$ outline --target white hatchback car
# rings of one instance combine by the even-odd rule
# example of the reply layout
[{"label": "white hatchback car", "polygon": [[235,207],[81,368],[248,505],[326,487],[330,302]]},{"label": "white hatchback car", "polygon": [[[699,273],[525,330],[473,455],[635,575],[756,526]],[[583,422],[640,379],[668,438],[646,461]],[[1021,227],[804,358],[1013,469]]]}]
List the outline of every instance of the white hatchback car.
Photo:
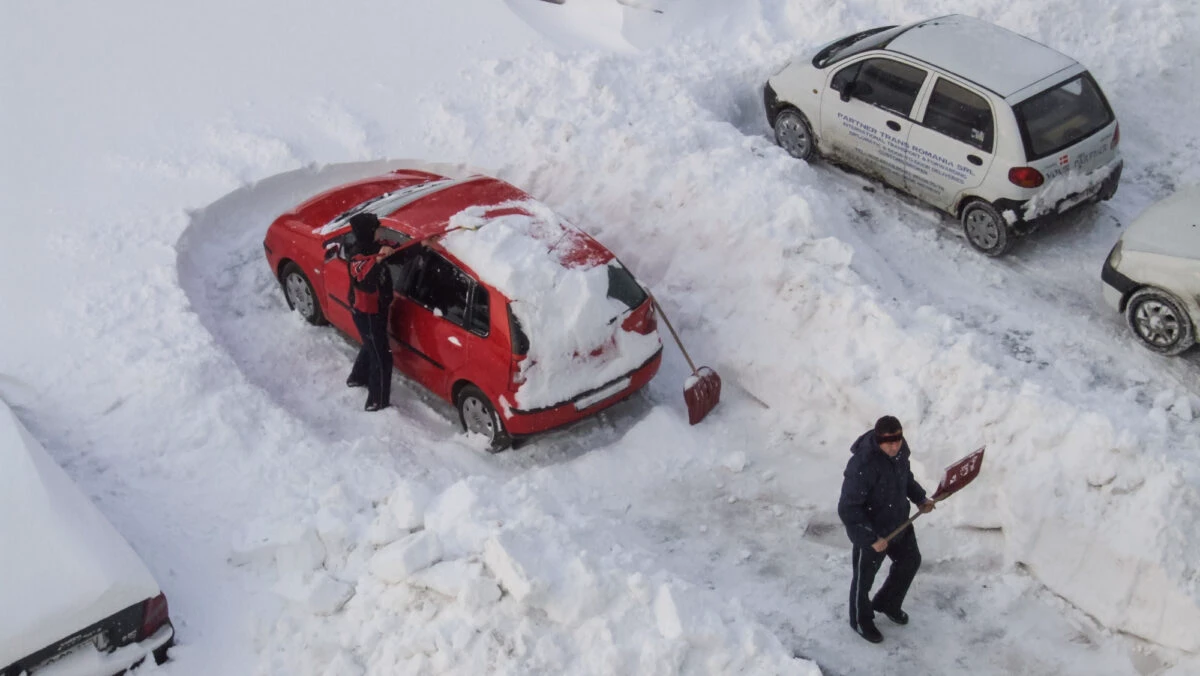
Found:
[{"label": "white hatchback car", "polygon": [[814,55],[790,62],[768,80],[764,88],[765,113],[780,146],[793,156],[807,160],[817,153],[876,177],[961,220],[969,244],[993,257],[1007,252],[1017,235],[1029,232],[1046,217],[1085,202],[1112,198],[1123,167],[1118,151],[1119,125],[1100,87],[1082,65],[1055,50],[987,22],[955,14],[908,25],[876,28],[844,37],[820,48]]},{"label": "white hatchback car", "polygon": [[55,674],[115,674],[149,658],[163,663],[175,637],[165,596],[137,554],[0,399],[0,562],[0,673],[4,676]]},{"label": "white hatchback car", "polygon": [[1200,323],[1200,185],[1180,191],[1153,205],[1128,226],[1112,250],[1102,269],[1104,297],[1111,306],[1124,313],[1130,328],[1146,347],[1159,353],[1174,355],[1184,352],[1195,342]]}]

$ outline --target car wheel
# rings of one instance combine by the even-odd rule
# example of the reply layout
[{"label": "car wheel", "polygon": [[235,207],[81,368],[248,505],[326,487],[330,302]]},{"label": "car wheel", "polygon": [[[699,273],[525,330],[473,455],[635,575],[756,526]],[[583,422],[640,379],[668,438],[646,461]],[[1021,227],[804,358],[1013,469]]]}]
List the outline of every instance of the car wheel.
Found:
[{"label": "car wheel", "polygon": [[778,114],[774,127],[775,137],[777,144],[795,158],[808,161],[814,156],[815,140],[810,125],[801,113],[794,109],[786,109]]},{"label": "car wheel", "polygon": [[1182,303],[1172,294],[1157,288],[1149,287],[1137,291],[1129,300],[1126,310],[1126,316],[1129,326],[1146,347],[1156,352],[1167,355],[1178,355],[1192,346],[1195,340],[1193,323]]},{"label": "car wheel", "polygon": [[1002,255],[1008,251],[1014,239],[1014,235],[1008,223],[993,206],[983,201],[973,201],[964,208],[961,215],[961,220],[965,236],[972,247],[986,255],[994,257]]},{"label": "car wheel", "polygon": [[483,434],[489,441],[488,450],[493,453],[503,451],[511,446],[512,440],[505,429],[495,409],[485,395],[475,385],[465,385],[458,394],[456,403],[463,429],[468,433]]},{"label": "car wheel", "polygon": [[295,262],[289,262],[284,268],[281,274],[281,282],[289,307],[295,310],[308,322],[315,325],[322,325],[326,322],[313,288],[309,280]]}]

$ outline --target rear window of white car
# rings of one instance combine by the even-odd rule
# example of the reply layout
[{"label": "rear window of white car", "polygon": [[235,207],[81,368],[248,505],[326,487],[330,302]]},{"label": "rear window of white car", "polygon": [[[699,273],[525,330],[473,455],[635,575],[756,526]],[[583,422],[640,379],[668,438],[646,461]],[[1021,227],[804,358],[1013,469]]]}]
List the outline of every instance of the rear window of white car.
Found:
[{"label": "rear window of white car", "polygon": [[1115,119],[1112,111],[1098,86],[1087,72],[1037,94],[1018,104],[1014,108],[1024,141],[1028,160],[1037,160],[1072,145],[1109,125]]}]

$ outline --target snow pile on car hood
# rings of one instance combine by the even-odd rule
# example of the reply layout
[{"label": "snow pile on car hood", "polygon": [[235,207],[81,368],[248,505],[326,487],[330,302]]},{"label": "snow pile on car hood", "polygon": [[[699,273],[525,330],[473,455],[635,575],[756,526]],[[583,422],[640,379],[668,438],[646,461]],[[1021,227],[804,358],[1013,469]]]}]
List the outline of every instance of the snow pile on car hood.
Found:
[{"label": "snow pile on car hood", "polygon": [[[444,237],[443,246],[511,300],[511,308],[529,340],[529,351],[520,371],[524,380],[511,403],[517,408],[527,410],[554,405],[605,384],[642,365],[661,347],[657,332],[644,335],[621,329],[621,321],[630,309],[620,301],[608,296],[609,276],[608,265],[620,265],[605,251],[539,201],[524,200],[488,206],[471,206],[451,218],[448,226],[465,228]],[[598,349],[604,349],[601,355],[591,356]]]},{"label": "snow pile on car hood", "polygon": [[0,665],[7,665],[127,607],[158,594],[158,586],[138,556],[31,435],[4,402],[0,401],[0,517],[0,543],[4,543],[3,572],[0,579]]},{"label": "snow pile on car hood", "polygon": [[[472,673],[486,664],[489,674],[705,674],[820,675],[816,664],[793,656],[770,631],[748,617],[739,604],[663,571],[652,556],[636,547],[637,533],[608,518],[591,515],[539,488],[537,474],[502,483],[478,476],[460,480],[440,491],[418,481],[403,480],[386,496],[370,499],[339,488],[321,497],[320,517],[298,524],[293,517],[251,523],[231,560],[275,569],[281,581],[275,590],[290,603],[261,638],[268,644],[293,645],[300,633],[312,654],[324,656],[312,673]],[[263,673],[282,673],[294,669],[292,654],[267,648]]]}]

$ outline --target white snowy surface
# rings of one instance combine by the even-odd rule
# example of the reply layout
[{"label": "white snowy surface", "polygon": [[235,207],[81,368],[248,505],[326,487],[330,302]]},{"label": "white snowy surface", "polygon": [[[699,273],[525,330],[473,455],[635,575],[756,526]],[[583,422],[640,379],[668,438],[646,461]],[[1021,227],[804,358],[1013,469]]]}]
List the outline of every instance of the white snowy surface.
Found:
[{"label": "white snowy surface", "polygon": [[[1100,297],[1099,267],[1126,223],[1176,187],[1200,182],[1200,131],[1189,123],[1200,69],[1199,17],[1193,1],[991,0],[815,0],[459,1],[452,3],[105,3],[101,5],[14,0],[0,6],[0,188],[5,246],[0,248],[0,387],[48,449],[143,557],[169,597],[178,639],[164,674],[618,673],[753,673],[1200,674],[1200,517],[1200,353],[1165,359],[1140,348]],[[463,163],[510,181],[603,242],[658,296],[695,359],[724,377],[724,400],[700,426],[687,427],[679,387],[691,371],[672,347],[647,392],[597,418],[491,457],[460,435],[451,409],[398,378],[392,410],[362,413],[361,394],[342,385],[355,349],[332,330],[313,328],[289,312],[262,259],[262,233],[275,216],[321,190],[395,166],[392,157]],[[854,30],[950,13],[975,15],[1040,41],[1090,67],[1121,120],[1124,178],[1114,201],[1076,211],[997,261],[975,255],[950,221],[897,194],[825,164],[794,162],[772,144],[761,110],[761,83],[787,59]],[[919,479],[932,488],[942,467],[985,442],[989,457],[977,482],[917,524],[925,562],[906,604],[908,627],[879,622],[886,642],[871,647],[846,626],[850,550],[834,509],[849,443],[883,412],[904,421]],[[375,556],[416,535],[425,543],[381,565],[392,582],[372,571]]]}]

